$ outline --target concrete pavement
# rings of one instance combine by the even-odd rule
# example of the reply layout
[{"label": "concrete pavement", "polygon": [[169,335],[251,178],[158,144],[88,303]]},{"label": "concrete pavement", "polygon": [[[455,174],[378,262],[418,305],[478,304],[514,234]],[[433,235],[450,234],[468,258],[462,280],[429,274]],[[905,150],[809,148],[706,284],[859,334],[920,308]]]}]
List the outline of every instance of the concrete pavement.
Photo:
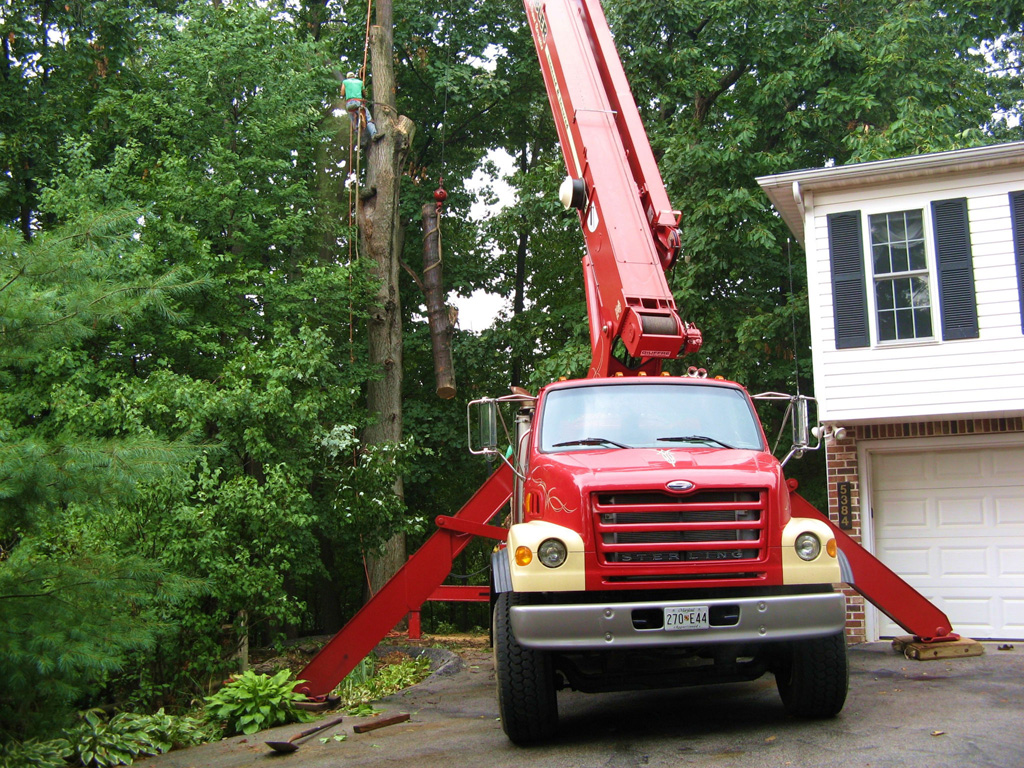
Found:
[{"label": "concrete pavement", "polygon": [[[525,749],[512,746],[501,731],[494,691],[493,669],[489,652],[476,650],[463,653],[463,666],[382,701],[386,714],[410,712],[411,721],[361,735],[352,733],[357,717],[304,741],[296,754],[272,754],[263,741],[286,739],[306,726],[295,725],[156,757],[140,763],[148,768],[241,768],[245,766],[287,766],[291,768],[383,767],[504,768],[632,768],[642,766],[720,766],[730,768],[876,766],[884,768],[1024,768],[1024,642],[1008,652],[988,643],[983,657],[921,662],[904,659],[885,642],[852,646],[850,692],[844,711],[834,720],[806,722],[789,718],[782,708],[771,675],[751,683],[650,692],[595,695],[559,693],[561,737],[552,744]],[[345,742],[332,740],[335,733],[347,735]]]}]

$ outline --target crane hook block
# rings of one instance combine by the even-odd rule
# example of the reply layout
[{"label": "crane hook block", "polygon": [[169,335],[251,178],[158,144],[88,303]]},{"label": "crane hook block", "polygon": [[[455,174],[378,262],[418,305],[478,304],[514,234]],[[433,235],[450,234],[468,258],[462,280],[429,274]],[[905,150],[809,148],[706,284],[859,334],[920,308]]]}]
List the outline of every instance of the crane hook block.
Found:
[{"label": "crane hook block", "polygon": [[443,204],[447,198],[448,194],[443,185],[443,177],[439,179],[439,187],[432,193],[436,204],[435,208],[438,215],[440,215],[441,209]]}]

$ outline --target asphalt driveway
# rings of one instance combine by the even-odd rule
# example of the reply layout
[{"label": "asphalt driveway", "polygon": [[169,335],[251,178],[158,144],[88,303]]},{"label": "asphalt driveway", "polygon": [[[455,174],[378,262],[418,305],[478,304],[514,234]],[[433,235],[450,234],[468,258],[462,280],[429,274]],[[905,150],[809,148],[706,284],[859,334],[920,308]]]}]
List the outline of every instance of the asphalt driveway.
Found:
[{"label": "asphalt driveway", "polygon": [[[298,752],[279,756],[265,747],[265,740],[284,740],[306,727],[295,725],[152,758],[142,763],[147,768],[234,768],[244,766],[287,766],[291,768],[364,767],[522,768],[528,766],[579,768],[632,768],[636,766],[721,766],[725,768],[869,766],[900,768],[1024,768],[1024,642],[1005,652],[986,642],[985,656],[925,662],[907,660],[882,642],[851,647],[850,694],[843,712],[833,720],[810,722],[794,720],[785,714],[770,676],[751,683],[643,693],[592,695],[561,692],[558,699],[563,733],[555,743],[527,749],[513,747],[502,734],[495,697],[493,669],[489,651],[466,651],[461,663],[411,689],[382,701],[385,714],[410,713],[410,721],[360,735],[353,732],[357,717],[302,742]],[[345,734],[345,741],[336,741],[333,734]]]}]

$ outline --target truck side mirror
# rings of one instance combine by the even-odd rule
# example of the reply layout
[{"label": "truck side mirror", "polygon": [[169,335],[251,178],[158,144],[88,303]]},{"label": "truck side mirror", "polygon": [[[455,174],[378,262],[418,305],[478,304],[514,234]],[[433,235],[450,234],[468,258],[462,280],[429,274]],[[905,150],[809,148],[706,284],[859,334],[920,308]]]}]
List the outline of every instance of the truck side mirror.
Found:
[{"label": "truck side mirror", "polygon": [[493,451],[497,451],[497,403],[494,401],[489,401],[482,406],[479,412],[479,430],[481,441],[481,446],[486,450]]},{"label": "truck side mirror", "polygon": [[[474,454],[492,454],[497,453],[498,434],[497,423],[497,416],[498,400],[487,398],[470,402],[468,409],[469,451]],[[477,412],[475,420],[472,413],[475,408]]]},{"label": "truck side mirror", "polygon": [[[810,411],[809,404],[814,398],[802,395],[797,395],[791,398],[792,436],[792,447],[786,456],[780,461],[784,466],[790,458],[801,458],[805,452],[817,450],[822,444],[817,430],[810,429]],[[812,446],[812,434],[816,440]]]},{"label": "truck side mirror", "polygon": [[[815,398],[799,394],[794,396],[775,392],[766,392],[751,396],[755,400],[763,400],[786,401],[788,404],[779,433],[780,438],[785,425],[786,419],[792,419],[792,445],[789,451],[780,463],[784,465],[792,458],[801,458],[806,451],[814,451],[820,448],[821,440],[818,429],[811,430],[810,425],[810,404]],[[816,439],[812,446],[812,435]]]},{"label": "truck side mirror", "polygon": [[810,446],[810,434],[809,417],[808,398],[801,396],[797,396],[793,402],[792,437],[792,447],[799,452],[798,456]]}]

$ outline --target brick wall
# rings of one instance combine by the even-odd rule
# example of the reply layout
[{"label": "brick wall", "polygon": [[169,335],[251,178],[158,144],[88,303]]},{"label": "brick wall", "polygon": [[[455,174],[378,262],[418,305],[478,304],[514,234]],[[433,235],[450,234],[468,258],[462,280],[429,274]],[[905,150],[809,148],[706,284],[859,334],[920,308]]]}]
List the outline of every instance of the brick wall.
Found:
[{"label": "brick wall", "polygon": [[[830,519],[838,525],[839,515],[838,484],[845,481],[851,484],[851,513],[852,529],[846,531],[857,543],[862,543],[860,484],[858,461],[858,441],[869,439],[892,439],[960,435],[974,435],[1016,432],[1024,432],[1024,417],[947,421],[874,424],[846,428],[846,436],[841,440],[830,439],[825,442]],[[846,633],[849,643],[864,642],[866,638],[865,615],[865,601],[852,589],[844,589],[847,599]]]}]

